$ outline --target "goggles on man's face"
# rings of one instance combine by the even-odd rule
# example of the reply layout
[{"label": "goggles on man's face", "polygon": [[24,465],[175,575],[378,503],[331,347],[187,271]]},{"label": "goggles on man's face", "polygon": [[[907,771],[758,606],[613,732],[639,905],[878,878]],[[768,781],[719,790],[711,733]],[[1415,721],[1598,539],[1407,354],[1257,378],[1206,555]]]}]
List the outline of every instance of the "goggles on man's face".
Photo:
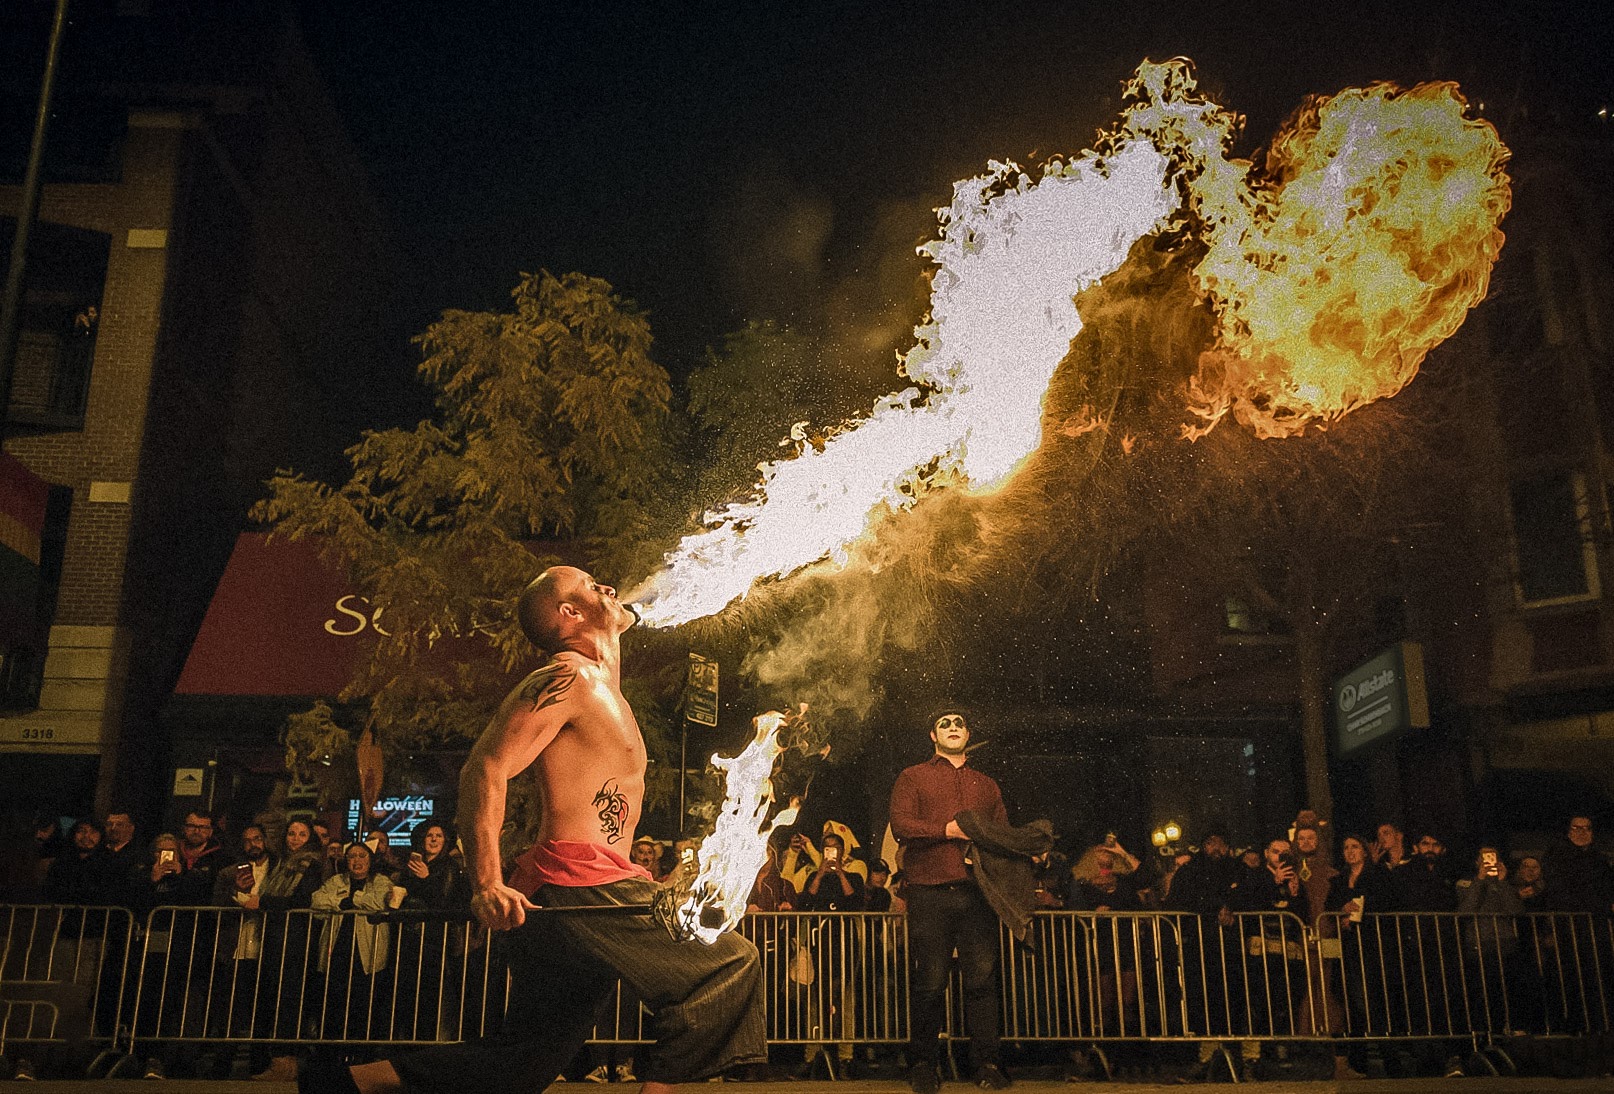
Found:
[{"label": "goggles on man's face", "polygon": [[940,730],[955,725],[961,728],[967,728],[965,717],[961,715],[945,715],[937,719],[935,725],[935,729]]}]

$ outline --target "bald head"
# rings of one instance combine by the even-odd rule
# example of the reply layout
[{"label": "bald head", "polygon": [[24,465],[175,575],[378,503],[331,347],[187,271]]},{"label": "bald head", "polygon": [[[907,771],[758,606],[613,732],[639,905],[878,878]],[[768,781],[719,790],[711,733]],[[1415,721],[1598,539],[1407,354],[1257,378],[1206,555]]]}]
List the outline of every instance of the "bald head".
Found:
[{"label": "bald head", "polygon": [[517,616],[524,633],[542,650],[552,655],[568,648],[595,657],[601,656],[602,643],[615,649],[617,637],[637,621],[637,614],[620,603],[613,588],[599,582],[591,574],[572,566],[555,566],[544,571],[527,586],[518,601]]},{"label": "bald head", "polygon": [[561,606],[587,578],[583,571],[567,566],[556,566],[545,570],[530,582],[521,595],[517,610],[519,623],[523,632],[536,646],[547,652],[555,652],[560,648],[563,637]]}]

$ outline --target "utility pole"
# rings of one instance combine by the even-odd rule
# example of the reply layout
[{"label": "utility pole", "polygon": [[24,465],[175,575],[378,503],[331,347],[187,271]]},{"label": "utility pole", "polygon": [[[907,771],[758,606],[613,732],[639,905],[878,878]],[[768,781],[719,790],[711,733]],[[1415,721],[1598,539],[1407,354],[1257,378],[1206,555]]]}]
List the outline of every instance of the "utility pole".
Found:
[{"label": "utility pole", "polygon": [[21,201],[6,280],[0,299],[0,449],[5,444],[16,355],[20,335],[22,302],[28,244],[38,213],[44,152],[61,43],[66,25],[68,0],[57,0],[41,84],[38,108],[22,189]]}]

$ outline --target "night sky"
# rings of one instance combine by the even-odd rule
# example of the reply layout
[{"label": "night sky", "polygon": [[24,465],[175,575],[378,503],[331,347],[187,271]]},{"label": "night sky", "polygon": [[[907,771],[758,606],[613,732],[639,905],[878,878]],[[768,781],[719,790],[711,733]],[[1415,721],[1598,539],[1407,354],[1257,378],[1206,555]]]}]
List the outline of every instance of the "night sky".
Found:
[{"label": "night sky", "polygon": [[[955,180],[979,172],[990,157],[1030,162],[1081,149],[1116,113],[1119,85],[1143,57],[1191,56],[1204,86],[1249,118],[1246,152],[1261,144],[1304,95],[1379,80],[1456,79],[1516,143],[1521,125],[1609,131],[1595,113],[1614,99],[1608,59],[1614,47],[1606,4],[1101,4],[1063,3],[696,5],[633,3],[307,4],[304,29],[424,290],[416,330],[443,307],[501,307],[520,270],[578,270],[603,277],[650,311],[663,365],[683,374],[706,345],[747,319],[771,317],[814,330],[883,312],[886,322],[870,335],[901,349],[921,266],[913,255]],[[1501,102],[1526,103],[1530,119],[1497,117]]]}]

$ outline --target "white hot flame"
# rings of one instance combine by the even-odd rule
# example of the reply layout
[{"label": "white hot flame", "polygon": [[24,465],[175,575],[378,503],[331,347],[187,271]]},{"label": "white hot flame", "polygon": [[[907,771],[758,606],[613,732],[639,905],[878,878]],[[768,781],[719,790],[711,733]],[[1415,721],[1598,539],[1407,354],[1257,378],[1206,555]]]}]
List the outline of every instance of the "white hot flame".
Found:
[{"label": "white hot flame", "polygon": [[743,917],[748,897],[767,858],[767,839],[777,827],[795,822],[798,810],[793,806],[780,811],[770,824],[765,817],[773,799],[771,777],[775,760],[783,750],[778,737],[790,718],[778,712],[768,712],[754,718],[755,737],[739,755],[730,759],[713,755],[712,762],[725,776],[725,798],[714,829],[701,846],[699,870],[687,900],[676,910],[679,937],[693,937],[709,944]]},{"label": "white hot flame", "polygon": [[988,174],[956,184],[952,205],[939,211],[940,236],[920,251],[935,263],[929,322],[916,330],[917,343],[904,358],[903,372],[930,389],[925,396],[916,387],[878,401],[871,415],[829,438],[821,450],[807,444],[796,457],[767,465],[753,496],[707,514],[707,529],[684,538],[658,573],[631,594],[648,626],[670,626],[715,613],[744,596],[757,579],[787,574],[824,558],[844,563],[848,547],[884,507],[907,508],[931,481],[957,481],[980,491],[999,486],[1040,443],[1042,400],[1057,367],[1083,325],[1072,298],[1120,266],[1135,242],[1161,227],[1180,202],[1166,149],[1180,153],[1186,143],[1224,145],[1227,117],[1176,81],[1143,79],[1147,64],[1131,87],[1141,101],[1130,110],[1111,150],[1049,165],[1035,182],[1011,163],[993,163]]}]

